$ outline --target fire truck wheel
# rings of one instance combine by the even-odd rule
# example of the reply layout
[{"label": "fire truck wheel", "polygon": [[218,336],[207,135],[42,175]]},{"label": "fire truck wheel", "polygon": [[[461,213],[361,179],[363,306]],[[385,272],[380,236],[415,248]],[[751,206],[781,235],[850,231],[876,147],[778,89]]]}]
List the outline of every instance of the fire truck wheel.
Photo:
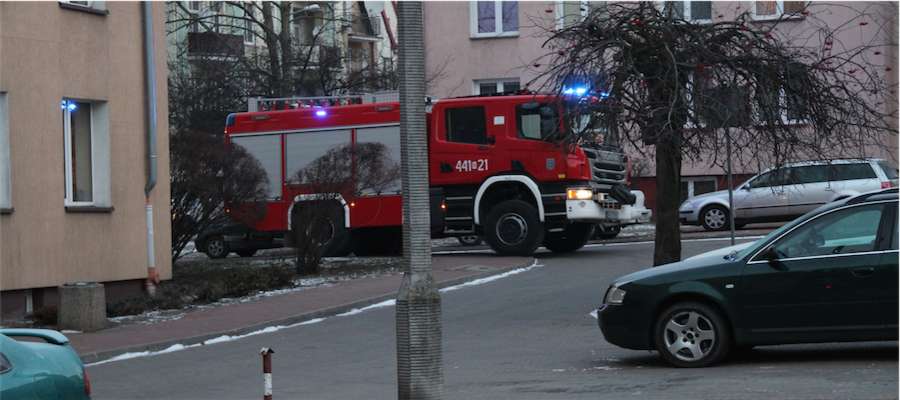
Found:
[{"label": "fire truck wheel", "polygon": [[568,225],[563,232],[559,232],[547,233],[544,243],[545,247],[555,253],[566,253],[575,251],[583,247],[591,237],[593,235],[594,225],[587,223],[573,223]]},{"label": "fire truck wheel", "polygon": [[345,226],[344,221],[343,210],[336,206],[328,210],[328,222],[330,225],[328,231],[332,236],[322,245],[321,251],[323,257],[340,257],[348,255],[352,250],[350,231]]},{"label": "fire truck wheel", "polygon": [[501,255],[531,256],[544,240],[544,228],[539,218],[537,210],[529,203],[519,200],[507,200],[493,207],[489,212],[486,219],[484,237],[486,241],[494,251]]}]

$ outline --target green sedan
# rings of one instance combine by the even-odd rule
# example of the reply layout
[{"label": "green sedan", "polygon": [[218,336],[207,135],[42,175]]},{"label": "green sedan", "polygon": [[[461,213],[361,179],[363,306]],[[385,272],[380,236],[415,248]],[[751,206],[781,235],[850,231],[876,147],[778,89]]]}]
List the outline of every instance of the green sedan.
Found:
[{"label": "green sedan", "polygon": [[0,399],[32,400],[59,399],[81,400],[90,398],[90,384],[80,359],[69,343],[67,338],[57,331],[40,329],[0,329]]},{"label": "green sedan", "polygon": [[624,348],[656,351],[670,364],[680,367],[705,367],[722,360],[733,348],[747,348],[758,345],[883,340],[898,340],[898,192],[895,188],[865,194],[825,205],[772,232],[758,241],[715,251],[663,266],[647,269],[618,278],[608,289],[598,313],[598,323],[607,341]]}]

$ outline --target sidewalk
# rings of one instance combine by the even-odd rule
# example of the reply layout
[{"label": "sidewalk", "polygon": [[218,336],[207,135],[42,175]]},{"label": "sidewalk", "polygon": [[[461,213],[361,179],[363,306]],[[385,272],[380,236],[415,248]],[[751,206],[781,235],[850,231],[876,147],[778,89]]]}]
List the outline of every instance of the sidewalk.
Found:
[{"label": "sidewalk", "polygon": [[[320,287],[264,298],[253,302],[233,304],[188,312],[180,319],[164,321],[149,325],[143,324],[128,324],[90,333],[67,333],[68,338],[85,363],[100,361],[126,352],[155,351],[164,349],[174,344],[188,345],[224,335],[239,335],[274,325],[285,325],[344,312],[395,297],[402,278],[402,273],[354,280],[339,283],[333,286]],[[434,279],[441,288],[531,265],[534,259],[528,257],[499,257],[490,255],[433,256]]]}]

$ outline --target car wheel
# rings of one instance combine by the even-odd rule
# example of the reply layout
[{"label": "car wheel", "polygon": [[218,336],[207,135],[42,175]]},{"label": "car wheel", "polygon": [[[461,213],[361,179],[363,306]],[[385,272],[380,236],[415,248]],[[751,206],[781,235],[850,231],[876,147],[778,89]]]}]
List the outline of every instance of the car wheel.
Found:
[{"label": "car wheel", "polygon": [[456,237],[459,243],[465,246],[475,246],[481,244],[482,240],[480,236],[476,235],[469,235],[465,236]]},{"label": "car wheel", "polygon": [[487,215],[485,227],[485,240],[495,252],[501,255],[518,256],[530,256],[544,240],[544,228],[539,218],[537,210],[529,203],[519,200],[507,200],[493,207]]},{"label": "car wheel", "polygon": [[227,244],[222,236],[212,236],[205,241],[205,247],[204,251],[209,258],[216,259],[224,258],[228,255],[229,251]]},{"label": "car wheel", "polygon": [[548,249],[555,253],[566,253],[576,251],[584,246],[593,234],[594,224],[584,223],[572,223],[567,226],[563,232],[547,233],[543,245]]},{"label": "car wheel", "polygon": [[607,240],[615,238],[621,231],[621,226],[619,225],[605,226],[601,224],[597,224],[595,231],[596,231],[595,238],[602,240]]},{"label": "car wheel", "polygon": [[727,355],[731,346],[730,329],[724,319],[717,310],[703,303],[691,302],[682,302],[674,305],[661,313],[655,324],[654,335],[654,341],[657,349],[664,360],[677,367],[704,367],[717,363]]},{"label": "car wheel", "polygon": [[718,205],[712,205],[703,209],[700,216],[702,226],[709,231],[719,231],[727,229],[729,225],[729,212],[725,207]]},{"label": "car wheel", "polygon": [[255,249],[251,249],[253,250],[244,250],[236,251],[237,254],[241,257],[251,257],[256,254],[257,250]]}]

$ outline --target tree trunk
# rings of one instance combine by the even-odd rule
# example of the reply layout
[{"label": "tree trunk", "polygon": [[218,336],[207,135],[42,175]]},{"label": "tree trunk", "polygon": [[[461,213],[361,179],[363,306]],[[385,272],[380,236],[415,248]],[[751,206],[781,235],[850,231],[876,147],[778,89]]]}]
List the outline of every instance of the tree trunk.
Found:
[{"label": "tree trunk", "polygon": [[265,42],[268,53],[268,65],[270,74],[269,81],[269,86],[270,95],[275,94],[276,96],[281,80],[281,66],[278,50],[278,37],[272,32],[275,32],[274,19],[272,12],[273,3],[265,0],[262,5],[263,22],[267,29],[265,29]]},{"label": "tree trunk", "polygon": [[680,261],[681,251],[680,224],[678,210],[680,206],[681,179],[680,175],[681,167],[680,132],[671,132],[667,135],[661,135],[655,147],[656,157],[656,181],[657,185],[656,206],[655,246],[654,251],[654,266]]}]

